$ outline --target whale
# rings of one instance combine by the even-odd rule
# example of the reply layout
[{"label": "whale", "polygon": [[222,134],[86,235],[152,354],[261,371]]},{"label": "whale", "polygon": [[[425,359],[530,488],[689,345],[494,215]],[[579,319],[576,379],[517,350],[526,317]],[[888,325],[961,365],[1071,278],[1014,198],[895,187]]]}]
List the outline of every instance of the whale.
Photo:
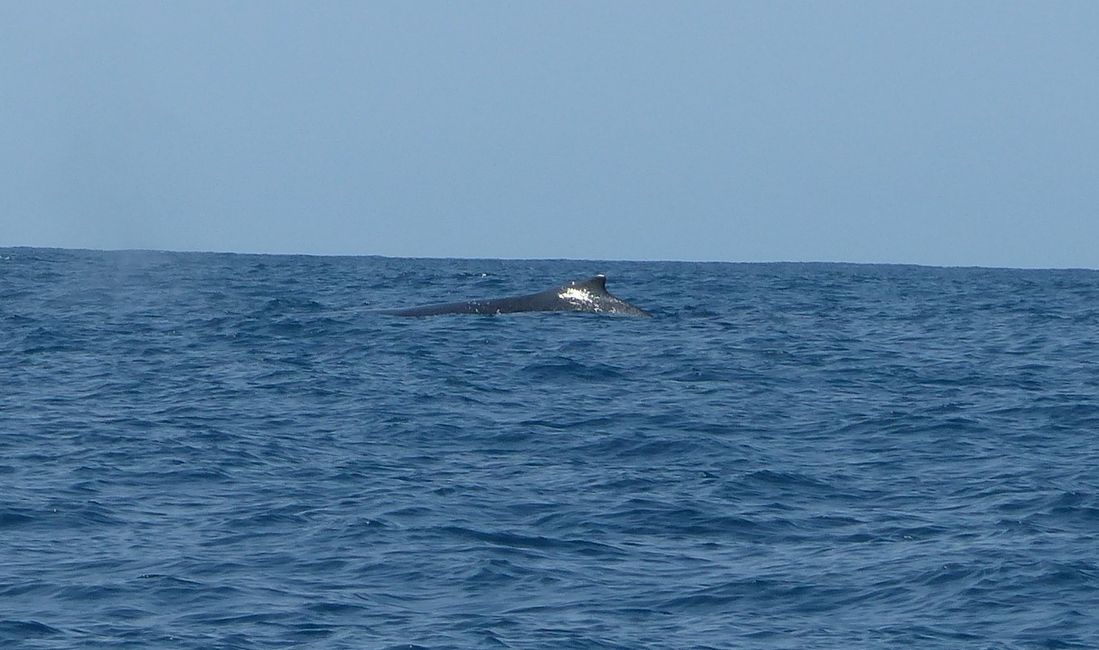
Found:
[{"label": "whale", "polygon": [[573,281],[536,293],[518,296],[428,305],[407,308],[380,310],[385,314],[408,317],[432,316],[454,314],[475,314],[492,315],[522,312],[584,312],[642,317],[650,317],[651,314],[614,296],[607,291],[605,275],[599,274],[587,279]]}]

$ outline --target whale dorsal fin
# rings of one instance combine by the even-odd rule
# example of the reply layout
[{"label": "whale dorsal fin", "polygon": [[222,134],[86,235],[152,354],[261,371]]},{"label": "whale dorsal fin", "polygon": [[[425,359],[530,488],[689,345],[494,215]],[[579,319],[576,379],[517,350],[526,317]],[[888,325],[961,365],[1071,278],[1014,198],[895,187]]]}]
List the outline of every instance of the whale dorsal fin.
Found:
[{"label": "whale dorsal fin", "polygon": [[606,293],[606,276],[603,274],[598,274],[586,280],[570,282],[567,286],[585,290],[590,292],[599,294]]}]

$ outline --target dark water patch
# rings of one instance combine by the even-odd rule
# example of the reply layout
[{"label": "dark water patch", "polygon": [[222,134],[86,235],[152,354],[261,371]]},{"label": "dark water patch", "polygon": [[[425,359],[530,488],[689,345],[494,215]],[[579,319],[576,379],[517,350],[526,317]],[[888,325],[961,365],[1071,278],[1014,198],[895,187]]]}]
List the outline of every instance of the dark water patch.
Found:
[{"label": "dark water patch", "polygon": [[565,358],[528,365],[521,370],[531,380],[537,380],[553,382],[594,381],[610,381],[623,376],[616,368],[606,364],[585,363]]},{"label": "dark water patch", "polygon": [[29,639],[54,636],[63,634],[63,631],[35,620],[23,620],[1,619],[0,624],[0,640],[6,639],[8,643],[18,643]]},{"label": "dark water patch", "polygon": [[13,509],[5,508],[0,510],[0,529],[15,527],[30,523],[34,521],[35,517],[33,513],[26,511],[18,511]]}]

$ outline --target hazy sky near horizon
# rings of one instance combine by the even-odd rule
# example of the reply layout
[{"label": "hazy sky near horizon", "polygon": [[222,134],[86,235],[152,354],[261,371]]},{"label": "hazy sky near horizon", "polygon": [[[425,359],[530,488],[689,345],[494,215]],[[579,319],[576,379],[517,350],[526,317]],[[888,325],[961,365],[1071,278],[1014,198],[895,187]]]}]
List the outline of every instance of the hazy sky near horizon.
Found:
[{"label": "hazy sky near horizon", "polygon": [[1099,266],[1099,2],[656,2],[630,1],[458,2],[0,2],[0,245],[455,257],[839,261],[1028,267]]}]

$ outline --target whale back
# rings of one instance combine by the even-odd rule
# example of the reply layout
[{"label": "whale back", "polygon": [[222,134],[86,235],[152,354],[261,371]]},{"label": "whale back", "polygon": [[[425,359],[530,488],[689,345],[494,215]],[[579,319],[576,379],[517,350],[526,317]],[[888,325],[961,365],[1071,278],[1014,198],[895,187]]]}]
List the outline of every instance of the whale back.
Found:
[{"label": "whale back", "polygon": [[573,311],[605,313],[648,317],[649,313],[614,296],[606,290],[606,275],[598,274],[587,279],[574,281],[533,294],[504,298],[476,300],[462,302],[428,305],[403,309],[386,310],[382,313],[401,316],[426,316],[450,314],[498,314],[522,312]]}]

